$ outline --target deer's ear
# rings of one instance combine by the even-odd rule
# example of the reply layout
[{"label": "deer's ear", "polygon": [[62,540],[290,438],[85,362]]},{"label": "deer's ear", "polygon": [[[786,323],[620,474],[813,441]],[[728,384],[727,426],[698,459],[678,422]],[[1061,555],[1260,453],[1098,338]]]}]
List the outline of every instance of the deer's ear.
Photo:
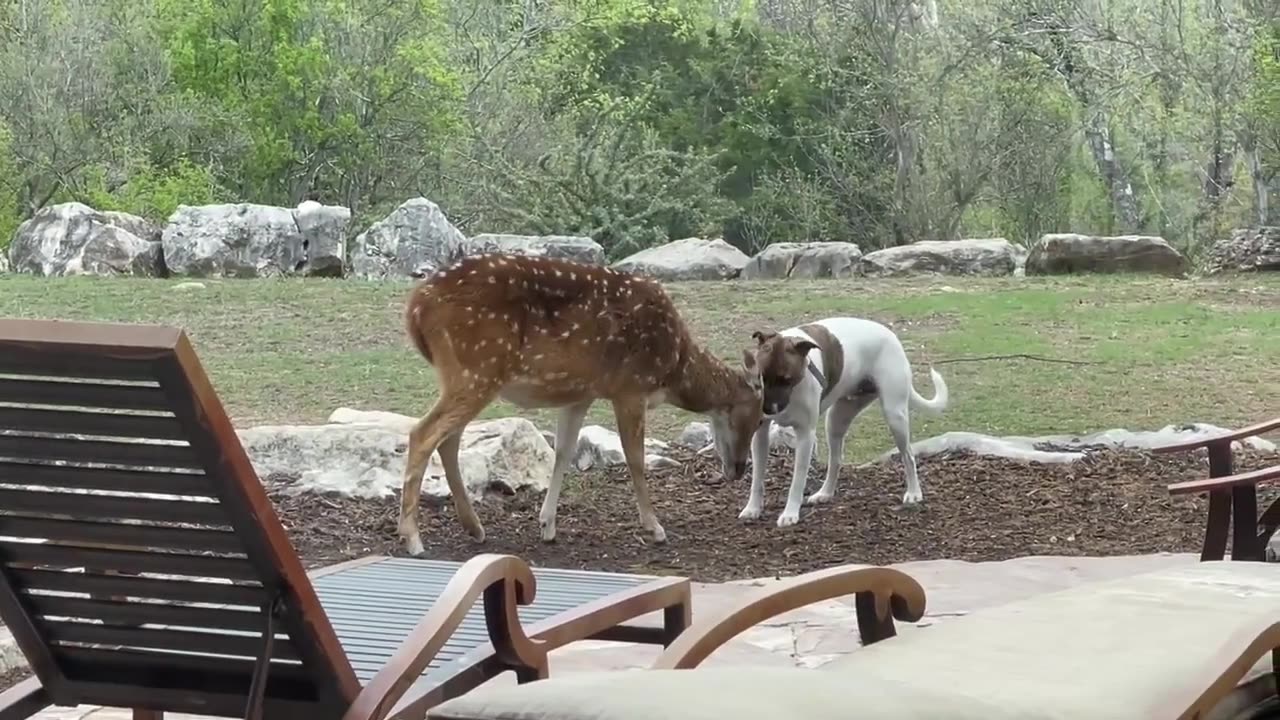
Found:
[{"label": "deer's ear", "polygon": [[776,332],[767,330],[765,331],[757,330],[752,333],[753,339],[757,340],[757,344],[762,344],[777,336]]},{"label": "deer's ear", "polygon": [[755,372],[758,368],[757,361],[754,352],[748,349],[743,349],[743,367],[750,372]]}]

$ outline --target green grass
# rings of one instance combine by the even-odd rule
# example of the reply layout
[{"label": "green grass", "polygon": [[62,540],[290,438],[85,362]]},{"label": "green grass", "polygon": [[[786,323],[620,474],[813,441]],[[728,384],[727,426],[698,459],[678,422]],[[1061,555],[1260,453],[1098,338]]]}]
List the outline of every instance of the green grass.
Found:
[{"label": "green grass", "polygon": [[[951,388],[952,405],[940,418],[915,414],[912,433],[916,439],[951,430],[1012,434],[1087,432],[1113,427],[1148,428],[1195,420],[1230,426],[1280,412],[1280,277],[1253,276],[1220,281],[1182,281],[1126,276],[1062,278],[881,280],[679,283],[668,286],[698,336],[723,357],[736,363],[755,328],[780,328],[834,314],[859,315],[894,324],[914,364],[918,390],[931,397],[929,362],[976,356],[1026,353],[1098,364],[1072,365],[1019,359],[937,365]],[[410,348],[402,331],[401,308],[409,284],[330,280],[204,281],[205,289],[174,290],[179,281],[80,278],[52,279],[0,275],[0,316],[169,323],[186,328],[236,423],[321,422],[338,406],[422,414],[434,400],[433,372]],[[846,455],[861,461],[892,446],[876,407],[854,424]],[[650,422],[655,437],[670,439],[694,416],[668,407],[653,411]],[[614,426],[607,403],[596,403],[589,421]],[[498,402],[485,410],[485,418],[519,413],[513,406]],[[554,428],[550,413],[528,413],[542,428]]]}]

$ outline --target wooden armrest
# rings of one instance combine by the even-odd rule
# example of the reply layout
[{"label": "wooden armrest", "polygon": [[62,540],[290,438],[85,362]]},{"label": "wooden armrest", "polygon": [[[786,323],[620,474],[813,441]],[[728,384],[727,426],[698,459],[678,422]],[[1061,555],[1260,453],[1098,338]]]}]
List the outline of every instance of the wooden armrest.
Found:
[{"label": "wooden armrest", "polygon": [[863,643],[869,644],[894,634],[892,620],[914,622],[923,617],[926,603],[925,592],[918,582],[904,573],[889,568],[848,565],[811,572],[789,579],[756,593],[714,621],[696,622],[677,637],[652,665],[652,669],[681,669],[694,668],[724,643],[762,621],[813,603],[853,594],[857,595],[857,619]]},{"label": "wooden armrest", "polygon": [[1240,429],[1212,436],[1151,448],[1151,452],[1160,454],[1182,452],[1202,448],[1221,443],[1228,443],[1280,429],[1280,416],[1269,420],[1260,422]]},{"label": "wooden armrest", "polygon": [[546,675],[547,659],[546,643],[528,638],[520,624],[516,606],[532,604],[535,593],[535,578],[529,566],[519,558],[511,555],[483,554],[471,558],[458,569],[431,608],[413,629],[387,663],[369,682],[343,716],[344,720],[381,720],[425,670],[430,662],[451,637],[479,596],[484,594],[484,609],[491,641],[499,658],[506,662],[535,669],[541,677]]},{"label": "wooden armrest", "polygon": [[1170,494],[1182,494],[1195,493],[1229,488],[1241,485],[1256,484],[1280,480],[1280,465],[1223,477],[1202,479],[1171,484],[1166,487]]}]

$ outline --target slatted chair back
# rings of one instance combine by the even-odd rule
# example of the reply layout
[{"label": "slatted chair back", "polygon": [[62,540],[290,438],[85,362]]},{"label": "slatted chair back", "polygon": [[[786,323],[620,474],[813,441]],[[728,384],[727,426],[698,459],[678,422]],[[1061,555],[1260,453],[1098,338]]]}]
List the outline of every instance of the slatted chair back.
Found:
[{"label": "slatted chair back", "polygon": [[264,490],[186,336],[178,329],[156,326],[0,319],[0,613],[54,704],[96,704],[233,717],[262,714],[269,718],[337,718],[359,691],[358,681]]}]

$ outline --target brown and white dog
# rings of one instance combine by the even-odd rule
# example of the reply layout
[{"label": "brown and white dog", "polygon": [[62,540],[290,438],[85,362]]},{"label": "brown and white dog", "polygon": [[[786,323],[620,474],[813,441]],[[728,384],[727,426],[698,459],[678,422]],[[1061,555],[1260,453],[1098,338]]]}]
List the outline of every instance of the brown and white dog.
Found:
[{"label": "brown and white dog", "polygon": [[770,427],[773,423],[793,428],[796,434],[795,465],[787,503],[776,524],[781,528],[797,523],[811,456],[816,444],[816,428],[819,415],[824,413],[829,450],[828,467],[824,484],[805,501],[810,505],[830,501],[834,496],[845,436],[854,418],[877,398],[902,459],[906,484],[903,504],[917,504],[923,499],[910,444],[909,407],[940,414],[948,404],[948,388],[940,374],[930,369],[936,397],[927,401],[913,388],[911,366],[899,338],[887,327],[871,320],[847,317],[834,317],[779,331],[755,331],[756,356],[764,387],[764,418],[754,436],[752,446],[752,480],[749,499],[739,518],[759,519],[763,508],[763,485],[767,469]]}]

